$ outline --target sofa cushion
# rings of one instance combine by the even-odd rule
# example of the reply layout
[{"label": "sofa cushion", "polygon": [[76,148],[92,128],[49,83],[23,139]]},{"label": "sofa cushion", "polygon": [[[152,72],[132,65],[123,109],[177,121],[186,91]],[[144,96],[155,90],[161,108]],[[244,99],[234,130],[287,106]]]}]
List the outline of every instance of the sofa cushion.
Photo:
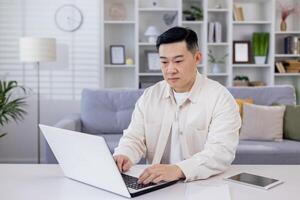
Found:
[{"label": "sofa cushion", "polygon": [[236,164],[300,164],[300,143],[296,141],[288,140],[283,140],[282,142],[260,141],[240,140],[238,146],[235,159],[233,163]]},{"label": "sofa cushion", "polygon": [[281,141],[283,137],[283,119],[285,108],[285,106],[266,106],[247,104],[246,102],[243,109],[243,119],[240,134],[240,139],[253,140],[262,140]]},{"label": "sofa cushion", "polygon": [[293,140],[297,140],[300,141],[300,125],[299,121],[300,117],[300,105],[296,106],[288,105],[290,106],[286,106],[286,109],[284,117],[284,138]]},{"label": "sofa cushion", "polygon": [[122,134],[123,130],[127,128],[130,122],[132,113],[136,102],[138,98],[143,94],[143,90],[122,90],[118,91],[112,90],[96,90],[84,89],[82,93],[81,106],[81,113],[82,131],[87,133],[100,134]]},{"label": "sofa cushion", "polygon": [[241,118],[243,118],[243,105],[246,103],[254,104],[254,103],[253,99],[249,98],[250,99],[235,99],[237,104],[238,104],[239,108],[239,110]]},{"label": "sofa cushion", "polygon": [[276,103],[277,104],[290,105],[295,105],[296,103],[295,90],[293,86],[289,85],[283,85],[282,86],[278,86],[256,87],[231,87],[227,89],[231,92],[230,93],[235,97],[233,98],[238,98],[245,99],[250,98],[254,100],[255,104],[262,105],[269,105],[269,106]]}]

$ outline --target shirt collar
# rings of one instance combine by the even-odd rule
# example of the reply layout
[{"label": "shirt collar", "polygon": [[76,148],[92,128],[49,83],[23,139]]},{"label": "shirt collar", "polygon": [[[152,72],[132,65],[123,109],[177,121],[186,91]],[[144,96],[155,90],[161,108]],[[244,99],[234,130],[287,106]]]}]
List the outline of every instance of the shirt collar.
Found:
[{"label": "shirt collar", "polygon": [[[195,81],[190,91],[188,98],[192,103],[196,103],[197,101],[198,96],[198,92],[203,86],[205,77],[198,72],[197,72]],[[168,82],[166,85],[165,96],[163,97],[168,98],[173,97],[173,94],[172,89],[169,85]]]}]

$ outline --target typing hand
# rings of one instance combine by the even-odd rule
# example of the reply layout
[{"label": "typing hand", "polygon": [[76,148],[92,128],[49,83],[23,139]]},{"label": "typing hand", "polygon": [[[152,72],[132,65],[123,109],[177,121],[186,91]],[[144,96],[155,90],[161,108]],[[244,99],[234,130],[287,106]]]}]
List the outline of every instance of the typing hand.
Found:
[{"label": "typing hand", "polygon": [[123,155],[117,155],[113,156],[113,157],[117,165],[120,172],[124,172],[128,171],[133,164],[127,156]]},{"label": "typing hand", "polygon": [[176,165],[156,164],[145,169],[143,173],[140,176],[138,182],[139,184],[144,183],[142,184],[147,184],[151,182],[156,183],[160,182],[161,181],[172,181],[177,180],[181,178],[185,178],[184,174],[183,173],[180,168]]}]

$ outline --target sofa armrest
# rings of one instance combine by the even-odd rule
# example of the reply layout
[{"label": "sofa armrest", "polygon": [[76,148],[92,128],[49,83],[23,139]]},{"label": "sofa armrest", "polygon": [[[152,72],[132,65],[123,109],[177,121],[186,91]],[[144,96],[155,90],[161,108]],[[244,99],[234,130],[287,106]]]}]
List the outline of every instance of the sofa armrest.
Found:
[{"label": "sofa armrest", "polygon": [[[81,125],[80,114],[78,113],[75,114],[71,114],[66,116],[54,125],[55,127],[65,129],[81,132]],[[54,155],[47,142],[46,141],[45,148],[45,163],[50,164],[54,164],[58,163]]]},{"label": "sofa armrest", "polygon": [[69,130],[76,131],[80,132],[82,129],[81,130],[81,125],[80,114],[79,113],[75,113],[66,116],[54,125],[55,127]]}]

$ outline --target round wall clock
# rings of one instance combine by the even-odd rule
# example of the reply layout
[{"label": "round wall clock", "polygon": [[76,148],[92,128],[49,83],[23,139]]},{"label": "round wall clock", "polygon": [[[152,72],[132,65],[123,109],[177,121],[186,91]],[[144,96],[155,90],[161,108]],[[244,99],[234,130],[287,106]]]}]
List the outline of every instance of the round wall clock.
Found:
[{"label": "round wall clock", "polygon": [[70,4],[65,4],[58,8],[55,13],[55,23],[58,28],[63,31],[69,32],[73,32],[79,29],[83,22],[83,15],[79,8],[74,5]]}]

